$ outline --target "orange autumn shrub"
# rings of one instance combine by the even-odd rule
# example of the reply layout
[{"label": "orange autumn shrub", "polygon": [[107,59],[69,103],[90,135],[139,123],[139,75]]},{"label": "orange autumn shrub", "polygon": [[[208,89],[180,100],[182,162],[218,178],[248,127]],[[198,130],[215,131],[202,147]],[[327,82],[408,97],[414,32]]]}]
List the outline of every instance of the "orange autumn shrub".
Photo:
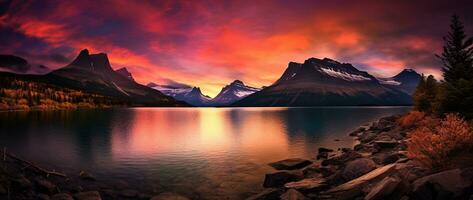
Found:
[{"label": "orange autumn shrub", "polygon": [[403,116],[397,120],[397,122],[402,128],[409,129],[413,128],[419,125],[419,123],[423,121],[425,117],[426,116],[424,112],[416,111],[412,111],[405,115]]},{"label": "orange autumn shrub", "polygon": [[467,122],[456,114],[447,114],[446,117],[439,122],[430,126],[420,126],[409,134],[410,138],[407,142],[408,156],[417,160],[426,166],[435,169],[440,169],[449,167],[449,163],[457,156],[470,152],[473,148],[473,129],[469,126]]}]

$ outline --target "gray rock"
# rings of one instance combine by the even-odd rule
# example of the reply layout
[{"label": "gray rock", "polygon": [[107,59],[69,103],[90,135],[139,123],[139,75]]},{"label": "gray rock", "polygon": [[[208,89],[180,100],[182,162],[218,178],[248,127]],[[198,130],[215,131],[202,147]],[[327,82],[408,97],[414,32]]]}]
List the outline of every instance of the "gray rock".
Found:
[{"label": "gray rock", "polygon": [[272,167],[278,170],[289,170],[300,169],[309,165],[313,163],[312,162],[308,160],[297,158],[293,158],[291,159],[287,159],[279,161],[272,163],[268,164]]},{"label": "gray rock", "polygon": [[56,185],[47,180],[46,180],[39,178],[35,180],[35,182],[39,191],[42,192],[49,194],[52,194],[56,192],[57,191],[56,186]]},{"label": "gray rock", "polygon": [[189,200],[189,198],[185,197],[175,193],[165,192],[151,198],[151,200]]},{"label": "gray rock", "polygon": [[373,156],[373,161],[374,159],[375,163],[383,165],[389,164],[397,162],[400,158],[399,154],[397,152],[391,153],[393,152],[389,152],[385,153],[380,153]]},{"label": "gray rock", "polygon": [[364,132],[359,136],[358,140],[359,139],[361,143],[366,143],[370,142],[375,139],[377,135],[376,133],[371,131],[366,131],[368,132]]},{"label": "gray rock", "polygon": [[385,149],[390,149],[395,147],[399,145],[399,142],[398,142],[394,140],[378,140],[373,142],[375,147],[378,149],[382,150]]},{"label": "gray rock", "polygon": [[331,189],[326,192],[329,195],[333,196],[337,199],[344,200],[352,199],[363,194],[363,188],[368,185],[372,184],[383,179],[387,176],[393,174],[396,170],[396,164],[390,164],[385,166],[378,168],[362,176]]},{"label": "gray rock", "polygon": [[308,167],[303,170],[303,173],[305,177],[310,177],[308,178],[314,177],[318,177],[316,176],[322,175],[323,177],[327,177],[335,173],[337,169],[336,168],[336,167],[332,165],[326,166],[313,165],[313,166]]},{"label": "gray rock", "polygon": [[56,194],[51,197],[51,200],[73,200],[73,197],[70,195],[66,193],[58,193],[60,194]]},{"label": "gray rock", "polygon": [[343,153],[340,155],[324,160],[321,163],[322,166],[335,165],[344,165],[346,162],[357,159],[362,157],[361,154],[358,153],[354,151],[348,151],[350,152]]},{"label": "gray rock", "polygon": [[367,200],[379,200],[388,199],[386,198],[392,196],[392,194],[401,182],[400,178],[396,177],[386,177],[375,185],[371,190],[365,197],[364,199]]},{"label": "gray rock", "polygon": [[74,198],[77,200],[101,200],[101,196],[100,196],[99,192],[95,191],[86,191],[88,192],[84,192],[76,193],[74,196]]},{"label": "gray rock", "polygon": [[308,198],[306,197],[301,193],[294,189],[290,189],[283,194],[280,197],[281,200],[308,200]]},{"label": "gray rock", "polygon": [[354,179],[363,175],[371,171],[376,168],[376,165],[374,161],[370,159],[366,158],[358,158],[358,159],[348,162],[346,166],[343,170],[342,173],[342,177],[347,181]]},{"label": "gray rock", "polygon": [[315,192],[323,190],[321,189],[326,189],[328,185],[327,184],[325,179],[321,177],[317,177],[313,178],[309,178],[294,182],[290,182],[285,184],[284,187],[290,189],[295,189],[300,191],[309,192]]},{"label": "gray rock", "polygon": [[467,168],[465,169],[456,169],[444,171],[427,176],[418,179],[413,183],[412,196],[415,199],[423,200],[432,199],[466,199],[473,194],[472,187],[473,189],[473,168]]},{"label": "gray rock", "polygon": [[271,187],[281,187],[285,185],[286,183],[300,180],[303,178],[302,175],[295,173],[291,173],[286,171],[282,171],[280,172],[279,172],[268,174],[265,175],[265,178],[263,186],[266,188]]},{"label": "gray rock", "polygon": [[354,150],[361,153],[369,153],[373,154],[378,152],[379,150],[372,145],[373,144],[369,144],[361,143],[363,144],[359,144],[355,145]]}]

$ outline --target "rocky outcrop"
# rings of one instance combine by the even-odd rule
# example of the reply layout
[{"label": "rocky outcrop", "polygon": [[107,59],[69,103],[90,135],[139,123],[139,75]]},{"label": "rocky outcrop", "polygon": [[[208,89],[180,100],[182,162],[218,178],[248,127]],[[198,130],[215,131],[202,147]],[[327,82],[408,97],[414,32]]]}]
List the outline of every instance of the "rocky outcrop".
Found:
[{"label": "rocky outcrop", "polygon": [[285,184],[289,182],[301,180],[303,176],[297,173],[284,171],[279,171],[281,172],[277,172],[268,174],[265,175],[265,179],[263,185],[263,186],[267,188],[270,187],[281,187]]},{"label": "rocky outcrop", "polygon": [[437,199],[468,199],[473,192],[473,168],[467,168],[465,169],[455,169],[441,172],[426,176],[419,179],[413,182],[412,197],[416,199],[422,200]]},{"label": "rocky outcrop", "polygon": [[[399,199],[406,200],[418,200],[469,199],[473,198],[473,168],[454,169],[439,172],[435,172],[422,166],[418,162],[407,157],[406,147],[406,131],[395,123],[400,116],[389,116],[381,119],[366,126],[361,127],[349,134],[356,137],[360,143],[355,145],[354,149],[346,148],[340,148],[338,152],[323,148],[318,149],[317,160],[301,169],[289,171],[296,174],[301,171],[302,175],[298,180],[286,182],[282,187],[280,183],[287,181],[288,177],[274,186],[273,190],[286,195],[282,196],[267,196],[259,199],[303,199],[308,198],[312,199],[349,200],[354,199],[377,200],[395,200]],[[273,174],[288,176],[288,171],[280,171]],[[328,152],[332,155],[326,157],[320,155]]]},{"label": "rocky outcrop", "polygon": [[290,170],[299,169],[307,166],[308,165],[312,164],[312,162],[308,160],[297,158],[291,158],[293,159],[288,159],[279,161],[272,163],[269,164],[269,165],[277,170]]}]

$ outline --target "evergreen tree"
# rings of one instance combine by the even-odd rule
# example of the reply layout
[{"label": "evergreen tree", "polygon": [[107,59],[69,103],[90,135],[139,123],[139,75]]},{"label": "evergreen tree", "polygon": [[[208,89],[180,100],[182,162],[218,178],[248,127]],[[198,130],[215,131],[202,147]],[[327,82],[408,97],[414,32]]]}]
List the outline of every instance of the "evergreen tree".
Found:
[{"label": "evergreen tree", "polygon": [[460,21],[458,16],[454,15],[450,26],[451,30],[445,38],[444,36],[444,42],[443,53],[436,56],[440,58],[444,65],[443,70],[444,82],[442,86],[443,91],[441,92],[444,94],[438,97],[438,110],[441,112],[455,112],[467,117],[471,117],[473,110],[473,46],[472,48],[473,38],[466,35],[464,30],[464,26]]},{"label": "evergreen tree", "polygon": [[428,105],[427,106],[426,89],[426,80],[424,75],[422,73],[422,76],[416,88],[415,92],[413,96],[414,105],[414,109],[420,111],[424,111],[427,109]]}]

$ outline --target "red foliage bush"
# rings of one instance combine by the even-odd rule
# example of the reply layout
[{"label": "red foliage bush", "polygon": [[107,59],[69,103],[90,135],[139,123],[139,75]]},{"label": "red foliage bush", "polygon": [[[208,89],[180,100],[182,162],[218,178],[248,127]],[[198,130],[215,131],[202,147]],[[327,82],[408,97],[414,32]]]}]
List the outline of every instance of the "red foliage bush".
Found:
[{"label": "red foliage bush", "polygon": [[411,111],[406,115],[398,119],[397,123],[403,128],[408,129],[414,128],[420,125],[418,124],[423,121],[425,117],[426,116],[424,112],[416,111]]},{"label": "red foliage bush", "polygon": [[407,143],[408,156],[419,161],[427,167],[435,169],[440,169],[449,167],[450,162],[457,156],[470,152],[473,148],[473,129],[469,126],[467,122],[456,114],[447,114],[445,118],[438,123],[432,124],[432,121],[426,122],[427,118],[420,124],[430,124],[430,126],[423,125],[419,126],[409,134],[410,138]]}]

